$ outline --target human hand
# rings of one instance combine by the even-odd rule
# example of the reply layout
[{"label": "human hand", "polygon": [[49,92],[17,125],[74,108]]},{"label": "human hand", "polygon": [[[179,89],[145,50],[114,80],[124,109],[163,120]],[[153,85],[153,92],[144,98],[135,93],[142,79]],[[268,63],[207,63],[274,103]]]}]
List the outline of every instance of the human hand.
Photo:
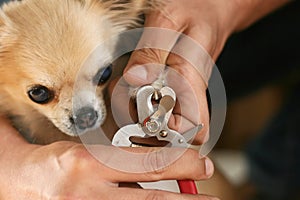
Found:
[{"label": "human hand", "polygon": [[[187,3],[180,0],[175,0],[171,1],[167,1],[161,10],[155,10],[146,15],[145,27],[152,27],[163,28],[158,30],[150,28],[146,28],[138,44],[137,50],[133,52],[124,73],[125,80],[132,86],[139,86],[153,83],[164,70],[164,66],[167,65],[168,71],[166,74],[167,85],[174,89],[177,96],[177,103],[169,122],[169,127],[180,132],[183,132],[199,124],[204,124],[204,127],[196,137],[194,143],[199,144],[203,143],[208,139],[209,117],[206,93],[208,80],[213,66],[213,61],[211,57],[215,59],[221,50],[229,33],[219,30],[221,23],[218,19],[213,17],[216,13],[220,12],[215,2],[199,0],[192,0]],[[176,31],[177,32],[168,32],[166,28]],[[182,37],[180,33],[187,35],[187,37]],[[223,0],[219,2],[225,3]]]},{"label": "human hand", "polygon": [[[198,153],[192,150],[188,150],[176,161],[171,165],[157,170],[144,173],[128,173],[115,170],[96,160],[86,149],[82,144],[75,143],[66,141],[62,142],[56,142],[49,145],[43,146],[29,144],[21,138],[17,132],[6,122],[0,119],[0,134],[2,137],[0,141],[0,162],[1,166],[0,171],[0,195],[1,199],[24,199],[28,200],[33,199],[108,199],[173,199],[197,199],[201,200],[214,198],[201,195],[194,195],[196,196],[153,190],[147,190],[136,188],[124,188],[118,187],[118,183],[123,182],[144,182],[171,179],[205,179],[211,176],[213,172],[213,166],[211,162],[208,158],[199,158]],[[156,159],[163,155],[154,154],[155,158],[149,157],[141,162],[145,164],[145,168],[150,169],[155,169],[167,158]],[[115,147],[101,145],[96,147],[98,151],[109,157],[115,151]],[[129,148],[125,151],[140,153],[148,153],[155,149],[149,148]],[[170,149],[170,153],[176,153],[176,149]],[[135,162],[121,164],[136,165]]]},{"label": "human hand", "polygon": [[[177,95],[179,104],[176,106],[169,124],[170,127],[176,130],[185,130],[192,124],[196,125],[200,123],[204,123],[204,128],[193,141],[198,144],[205,142],[208,137],[209,120],[206,97],[206,90],[213,64],[221,52],[229,35],[236,31],[242,30],[258,19],[289,1],[287,0],[259,1],[261,0],[247,1],[232,0],[234,1],[218,0],[213,1],[207,0],[189,0],[188,2],[180,0],[165,1],[163,6],[153,10],[146,14],[145,27],[152,27],[163,28],[161,32],[150,29],[145,30],[138,44],[137,49],[132,55],[124,72],[124,78],[131,86],[139,86],[152,83],[162,71],[160,66],[165,65],[177,72],[177,78],[169,75],[168,85],[174,89]],[[188,41],[183,38],[179,38],[181,32],[200,45],[200,49],[191,48]],[[166,33],[163,29],[170,29],[178,32],[179,34]],[[187,57],[182,57],[173,52],[178,52],[183,53]],[[155,47],[160,47],[169,51],[165,51]],[[183,78],[178,79],[179,75]]]}]

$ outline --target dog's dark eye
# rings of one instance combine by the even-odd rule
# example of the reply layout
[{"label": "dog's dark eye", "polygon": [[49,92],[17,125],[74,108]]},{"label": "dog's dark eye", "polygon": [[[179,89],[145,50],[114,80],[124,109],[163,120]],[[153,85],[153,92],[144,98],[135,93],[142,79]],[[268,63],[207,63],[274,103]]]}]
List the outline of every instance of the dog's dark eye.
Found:
[{"label": "dog's dark eye", "polygon": [[109,79],[112,73],[112,64],[110,64],[110,65],[98,71],[98,72],[94,78],[93,80],[94,84],[101,85],[107,82]]},{"label": "dog's dark eye", "polygon": [[30,99],[36,103],[43,104],[48,103],[53,97],[53,92],[48,89],[47,87],[39,85],[33,87],[28,91],[28,95]]}]

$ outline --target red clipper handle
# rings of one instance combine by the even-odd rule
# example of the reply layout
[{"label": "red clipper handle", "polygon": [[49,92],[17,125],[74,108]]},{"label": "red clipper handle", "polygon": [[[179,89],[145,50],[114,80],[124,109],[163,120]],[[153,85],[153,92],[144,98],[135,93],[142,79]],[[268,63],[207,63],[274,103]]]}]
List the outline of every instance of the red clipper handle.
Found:
[{"label": "red clipper handle", "polygon": [[197,188],[195,182],[191,180],[178,180],[177,182],[179,186],[180,191],[181,193],[192,194],[198,194]]}]

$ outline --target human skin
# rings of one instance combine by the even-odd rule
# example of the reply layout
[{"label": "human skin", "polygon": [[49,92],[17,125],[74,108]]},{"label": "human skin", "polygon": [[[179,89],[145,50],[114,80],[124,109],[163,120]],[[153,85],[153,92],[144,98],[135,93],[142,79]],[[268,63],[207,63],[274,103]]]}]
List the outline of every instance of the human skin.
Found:
[{"label": "human skin", "polygon": [[[0,199],[133,199],[213,199],[213,197],[198,195],[175,194],[167,192],[132,188],[118,188],[118,182],[130,182],[153,181],[167,179],[189,179],[196,180],[205,179],[211,176],[213,172],[213,165],[208,158],[199,158],[198,153],[192,150],[188,150],[173,164],[161,170],[142,174],[125,173],[114,170],[100,163],[90,155],[83,145],[72,142],[58,142],[48,145],[42,146],[27,143],[5,118],[0,118],[0,166]],[[288,2],[288,0],[274,0],[270,1],[254,0],[191,0],[187,3],[181,0],[167,1],[163,11],[151,11],[146,17],[145,26],[168,28],[184,33],[202,45],[212,58],[215,61],[231,33],[244,29],[260,18]],[[194,91],[200,106],[197,108],[201,115],[200,119],[187,119],[191,116],[182,116],[179,109],[175,109],[169,125],[172,129],[180,129],[179,124],[186,119],[195,123],[204,123],[204,129],[196,136],[196,143],[202,143],[206,140],[208,133],[208,112],[205,93],[207,86],[206,81],[185,61],[173,54],[169,54],[153,49],[147,49],[134,52],[125,71],[125,79],[134,86],[151,83],[156,72],[149,68],[145,67],[146,79],[139,78],[134,70],[126,74],[135,65],[143,65],[150,62],[155,63],[167,64],[188,80]],[[182,103],[181,110],[189,110],[190,104],[187,93],[181,93],[186,89],[175,84],[171,86],[177,93],[179,99]],[[112,147],[98,146],[101,150],[108,152],[113,151]],[[153,148],[142,148],[138,151],[150,152]],[[126,149],[130,151],[137,151],[134,149]]]},{"label": "human skin", "polygon": [[[0,154],[0,199],[70,199],[176,199],[212,199],[214,198],[200,195],[193,196],[189,195],[182,195],[168,192],[149,190],[145,190],[138,188],[128,188],[118,187],[118,183],[123,182],[132,182],[155,181],[169,179],[193,179],[197,180],[209,178],[213,172],[213,163],[207,158],[199,158],[198,153],[192,150],[186,151],[182,157],[169,166],[151,172],[141,173],[134,173],[122,172],[111,168],[103,164],[94,158],[86,149],[82,144],[67,141],[57,142],[47,145],[42,146],[40,145],[28,144],[12,126],[4,118],[0,118],[0,145],[1,149]],[[149,161],[145,167],[149,167],[155,169],[159,162],[164,161],[148,157],[147,160],[142,160],[142,162]],[[127,151],[143,153],[148,153],[155,149],[143,148],[128,148]],[[115,149],[113,147],[98,145],[99,151],[111,154]],[[170,153],[175,153],[176,149],[172,150],[170,148]],[[135,163],[127,163],[135,166]],[[184,163],[192,163],[187,165]],[[160,155],[156,154],[155,157]]]},{"label": "human skin", "polygon": [[[212,61],[216,61],[222,50],[227,39],[232,33],[243,30],[264,16],[291,1],[289,0],[270,0],[266,1],[258,0],[190,0],[188,1],[176,0],[165,1],[163,8],[149,12],[146,16],[145,27],[153,27],[170,29],[186,35],[192,39],[202,47]],[[202,144],[208,139],[209,131],[209,117],[206,96],[207,83],[210,75],[211,69],[202,70],[201,66],[208,65],[200,62],[198,69],[191,65],[190,61],[175,54],[153,48],[147,48],[151,42],[156,43],[160,38],[157,34],[152,34],[145,30],[138,45],[139,50],[134,51],[124,72],[124,78],[130,85],[139,86],[151,83],[156,79],[161,71],[160,67],[154,67],[156,62],[157,66],[166,65],[178,73],[177,77],[181,76],[187,83],[185,84],[176,77],[169,77],[169,81],[168,85],[174,89],[177,95],[178,103],[175,108],[169,122],[169,127],[177,131],[191,123],[195,125],[202,123],[204,127],[199,133],[194,140],[194,144]],[[185,47],[185,41],[181,40],[177,41],[178,35],[171,39],[167,33],[165,37],[161,36],[161,42],[165,40],[174,41],[172,49]],[[191,48],[187,48],[183,51],[189,51],[189,55],[194,53]],[[200,117],[196,117],[196,113],[200,113]],[[213,64],[205,68],[212,68]],[[191,94],[194,94],[194,98],[191,98]],[[208,59],[205,55],[203,60]],[[198,55],[199,57],[204,55]]]}]

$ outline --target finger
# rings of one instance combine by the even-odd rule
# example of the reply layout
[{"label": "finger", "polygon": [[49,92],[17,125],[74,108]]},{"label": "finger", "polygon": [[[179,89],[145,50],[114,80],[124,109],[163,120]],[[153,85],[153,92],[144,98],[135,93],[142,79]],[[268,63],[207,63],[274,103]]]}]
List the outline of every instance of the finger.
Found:
[{"label": "finger", "polygon": [[[143,33],[136,48],[137,50],[133,52],[126,67],[124,71],[124,77],[127,82],[131,85],[136,86],[152,83],[156,79],[163,69],[160,65],[164,66],[169,53],[173,47],[181,33],[184,29],[186,25],[182,26],[176,23],[166,14],[159,11],[154,11],[146,16],[145,24],[144,26],[145,28]],[[136,66],[144,66],[142,67],[134,67]]]},{"label": "finger", "polygon": [[180,200],[216,200],[217,198],[207,196],[203,195],[197,195],[181,194],[164,191],[154,190],[146,190],[130,188],[114,188],[112,192],[114,195],[115,199],[130,200],[146,200],[150,199],[163,200],[175,200],[173,199]]},{"label": "finger", "polygon": [[[204,44],[207,46],[205,46],[201,45],[205,42],[202,41],[202,37],[198,36],[202,34],[187,31],[186,30],[185,35],[181,35],[181,36],[172,50],[172,55],[169,56],[168,60],[171,59],[178,61],[174,63],[176,64],[180,63],[184,64],[189,63],[190,67],[194,68],[196,74],[203,80],[207,87],[208,81],[210,77],[212,69],[214,65],[213,59],[211,57],[208,51],[209,47],[207,47],[208,44]],[[178,60],[174,58],[182,58]]]},{"label": "finger", "polygon": [[194,144],[201,144],[207,142],[209,135],[209,117],[206,93],[208,82],[214,62],[206,50],[210,48],[208,43],[204,43],[204,47],[200,44],[203,43],[203,36],[199,34],[200,30],[189,27],[184,33],[189,36],[182,35],[174,47],[167,60],[167,65],[172,69],[167,76],[167,84],[174,89],[177,95],[177,104],[173,112],[173,115],[170,121],[169,126],[181,132],[183,132],[191,128],[196,125],[203,124],[204,126],[194,140]]},{"label": "finger", "polygon": [[203,127],[194,139],[194,144],[200,144],[204,143],[208,140],[209,124],[209,117],[207,101],[206,96],[206,85],[200,75],[195,68],[187,61],[179,56],[174,54],[170,54],[166,63],[170,66],[167,71],[166,80],[167,84],[174,90],[177,96],[177,101],[171,117],[168,124],[170,128],[178,131],[182,133],[200,124],[203,124]]},{"label": "finger", "polygon": [[146,148],[142,147],[138,148],[126,148],[106,147],[102,146],[100,148],[96,146],[88,149],[105,167],[99,171],[102,177],[112,182],[145,182],[163,180],[186,180],[188,179],[193,180],[208,179],[213,173],[214,169],[213,164],[209,158],[205,157],[199,158],[198,152],[190,149],[170,148]]}]

